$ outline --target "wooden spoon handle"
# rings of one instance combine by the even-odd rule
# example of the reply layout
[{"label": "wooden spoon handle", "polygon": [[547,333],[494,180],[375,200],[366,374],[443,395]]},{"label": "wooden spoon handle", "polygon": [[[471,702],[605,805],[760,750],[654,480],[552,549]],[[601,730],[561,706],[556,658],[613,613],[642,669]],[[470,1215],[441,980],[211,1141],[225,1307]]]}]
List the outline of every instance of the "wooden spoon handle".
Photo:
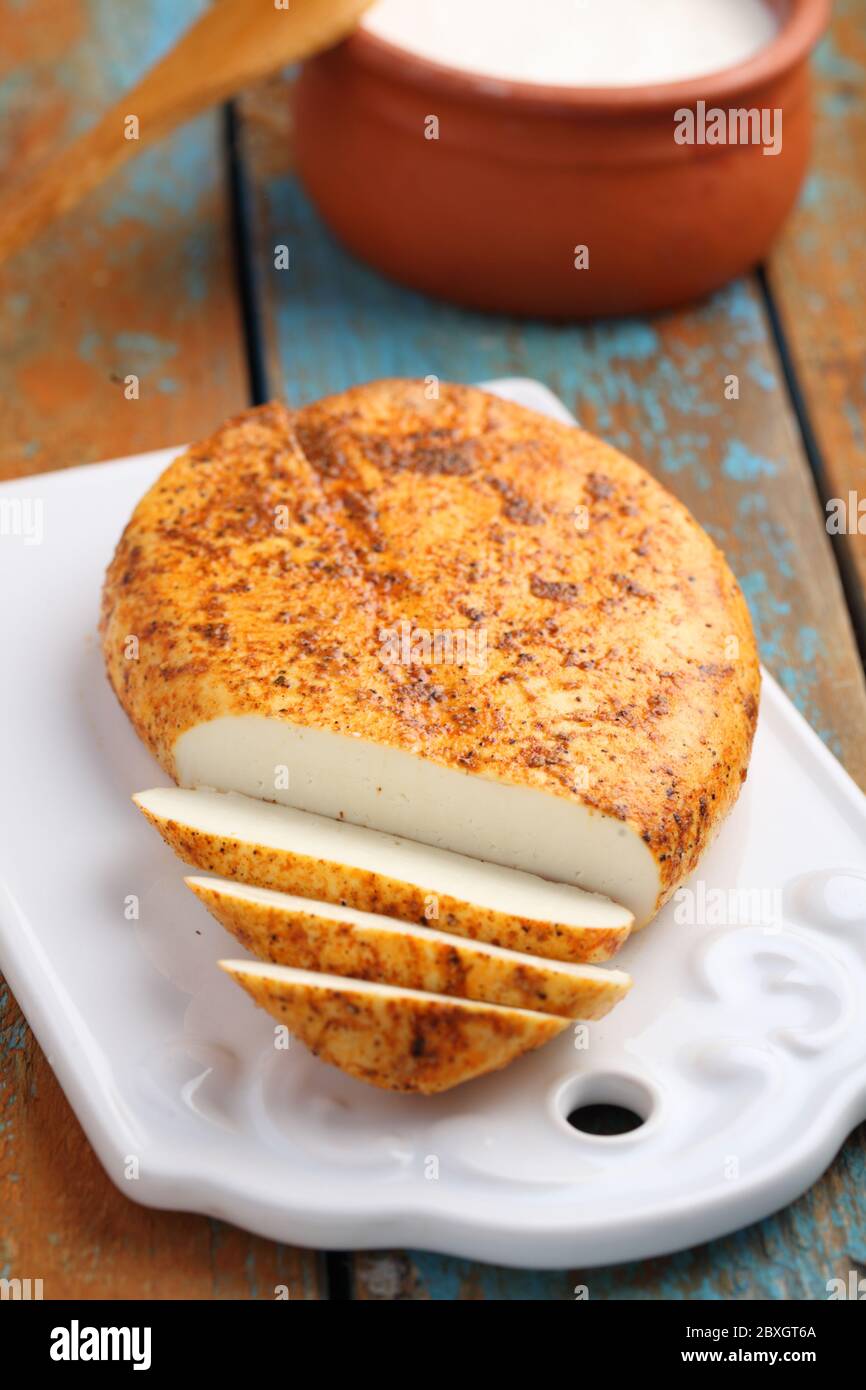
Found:
[{"label": "wooden spoon handle", "polygon": [[0,263],[31,240],[57,217],[75,205],[114,169],[177,125],[229,96],[253,80],[332,45],[349,33],[372,0],[290,0],[289,8],[277,8],[274,0],[217,0],[169,52],[83,136],[42,166],[28,182],[10,191],[7,210],[0,215]]}]

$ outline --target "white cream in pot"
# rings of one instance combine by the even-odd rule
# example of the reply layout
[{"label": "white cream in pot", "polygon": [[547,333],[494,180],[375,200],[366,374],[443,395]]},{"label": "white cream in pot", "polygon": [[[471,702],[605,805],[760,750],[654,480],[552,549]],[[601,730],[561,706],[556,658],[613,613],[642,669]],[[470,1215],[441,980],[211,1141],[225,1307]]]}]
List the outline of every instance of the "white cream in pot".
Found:
[{"label": "white cream in pot", "polygon": [[363,27],[384,40],[443,65],[506,80],[570,86],[632,86],[682,80],[716,72],[746,60],[768,44],[778,30],[777,19],[764,0],[380,0],[363,20]]}]

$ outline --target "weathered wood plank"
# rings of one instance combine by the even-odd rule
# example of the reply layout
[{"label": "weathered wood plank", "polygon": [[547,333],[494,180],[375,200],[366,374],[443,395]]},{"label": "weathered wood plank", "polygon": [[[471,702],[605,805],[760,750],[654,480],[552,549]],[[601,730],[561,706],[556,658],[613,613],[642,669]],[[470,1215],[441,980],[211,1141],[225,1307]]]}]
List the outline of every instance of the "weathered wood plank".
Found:
[{"label": "weathered wood plank", "polygon": [[[392,285],[339,251],[286,169],[289,138],[285,94],[274,84],[243,102],[243,142],[256,195],[258,258],[271,389],[298,403],[362,380],[397,374],[469,381],[515,374],[539,377],[554,389],[587,425],[645,464],[684,500],[727,552],[747,594],[764,659],[813,725],[865,787],[866,753],[862,736],[866,706],[863,676],[815,490],[756,282],[741,281],[694,310],[655,319],[575,327],[525,323],[464,313]],[[851,1196],[862,1179],[866,1149],[861,1129],[823,1182],[785,1212],[734,1236],[672,1258],[580,1274],[521,1273],[414,1252],[363,1254],[356,1259],[356,1293],[360,1298],[571,1298],[575,1284],[586,1283],[592,1297],[824,1297],[826,1280],[864,1257],[866,1218]],[[274,247],[289,245],[291,270],[275,269]],[[736,376],[739,397],[728,400],[725,386]]]},{"label": "weathered wood plank", "polygon": [[[41,471],[181,441],[212,429],[223,416],[247,405],[246,367],[230,253],[220,114],[188,127],[93,197],[86,206],[0,271],[0,476]],[[319,1257],[258,1239],[207,1219],[146,1210],[131,1203],[113,1187],[99,1165],[15,1003],[0,981],[0,1277],[42,1278],[45,1298],[273,1298],[275,1286],[286,1284],[292,1297],[317,1297],[321,1286]],[[200,4],[123,4],[7,0],[0,4],[0,158],[5,166],[32,161],[77,131],[110,98],[127,86],[189,20]],[[140,377],[140,399],[124,400],[122,378],[132,372]]]},{"label": "weathered wood plank", "polygon": [[864,509],[859,530],[842,531],[837,542],[856,597],[856,613],[866,641],[866,283],[866,0],[835,0],[831,29],[817,52],[814,65],[816,86],[815,147],[813,167],[797,209],[769,262],[768,275],[821,456],[823,500],[840,499],[845,502],[848,527],[858,525],[848,501],[851,492]]},{"label": "weathered wood plank", "polygon": [[[247,404],[246,368],[231,263],[220,113],[188,125],[172,139],[147,152],[0,270],[0,477],[68,466],[157,447],[208,432],[226,414]],[[97,0],[71,0],[59,7],[42,0],[3,0],[0,9],[0,156],[7,193],[16,173],[65,144],[142,72],[202,7],[202,0],[187,0],[172,7],[161,3],[106,5]],[[139,378],[139,399],[127,399],[125,378]]]}]

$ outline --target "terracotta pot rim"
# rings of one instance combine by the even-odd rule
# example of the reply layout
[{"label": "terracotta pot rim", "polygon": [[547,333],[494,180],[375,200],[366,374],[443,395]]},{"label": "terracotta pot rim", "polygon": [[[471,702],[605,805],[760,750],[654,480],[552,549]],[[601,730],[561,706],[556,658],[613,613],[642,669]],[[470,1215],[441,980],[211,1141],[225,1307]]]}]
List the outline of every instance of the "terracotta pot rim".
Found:
[{"label": "terracotta pot rim", "polygon": [[580,112],[600,114],[649,111],[661,107],[687,107],[702,99],[710,105],[772,82],[807,57],[829,23],[831,0],[789,0],[788,12],[774,38],[752,58],[719,71],[681,81],[638,86],[593,88],[507,81],[433,62],[358,28],[341,47],[351,52],[352,58],[397,80],[490,106],[508,106],[551,113]]}]

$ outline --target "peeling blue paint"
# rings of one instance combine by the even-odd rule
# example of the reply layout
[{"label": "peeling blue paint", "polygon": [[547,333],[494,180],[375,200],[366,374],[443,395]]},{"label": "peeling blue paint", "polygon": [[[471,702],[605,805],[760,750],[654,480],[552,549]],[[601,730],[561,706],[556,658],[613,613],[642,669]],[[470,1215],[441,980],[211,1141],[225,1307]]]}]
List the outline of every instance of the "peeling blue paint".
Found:
[{"label": "peeling blue paint", "polygon": [[748,362],[746,370],[748,377],[762,389],[768,392],[779,390],[779,374],[770,367],[766,361],[758,358],[753,358]]},{"label": "peeling blue paint", "polygon": [[212,239],[208,237],[201,227],[197,227],[193,233],[184,240],[184,283],[186,295],[192,304],[202,303],[206,300],[211,282],[211,272],[216,255],[216,250]]},{"label": "peeling blue paint", "polygon": [[744,519],[766,513],[769,504],[765,494],[758,492],[744,494],[739,500],[737,506],[737,514]]},{"label": "peeling blue paint", "polygon": [[856,108],[862,98],[859,92],[851,91],[843,91],[835,93],[823,93],[820,99],[820,108],[823,115],[832,119],[841,119],[848,115],[852,107]]},{"label": "peeling blue paint", "polygon": [[25,1020],[21,1016],[15,1022],[0,1028],[0,1052],[24,1051],[29,1035],[29,1029]]},{"label": "peeling blue paint", "polygon": [[116,334],[114,338],[114,346],[120,357],[129,363],[131,369],[136,368],[141,372],[157,370],[178,353],[177,344],[146,332],[127,331]]},{"label": "peeling blue paint", "polygon": [[497,1300],[502,1298],[532,1300],[564,1300],[572,1296],[572,1283],[567,1272],[545,1271],[504,1270],[494,1266],[417,1251],[409,1254],[426,1295],[433,1300],[452,1301],[473,1293],[486,1300]]},{"label": "peeling blue paint", "polygon": [[826,182],[825,177],[817,173],[810,173],[804,181],[799,197],[799,204],[802,208],[809,209],[819,208],[824,204],[826,197]]},{"label": "peeling blue paint", "polygon": [[96,330],[87,330],[79,339],[77,351],[81,360],[90,363],[94,362],[103,344],[102,334]]},{"label": "peeling blue paint", "polygon": [[766,575],[762,570],[755,570],[738,577],[752,617],[762,658],[768,666],[777,667],[784,658],[784,650],[780,638],[776,619],[788,616],[792,609],[788,600],[776,598],[769,586]]},{"label": "peeling blue paint", "polygon": [[765,340],[765,326],[763,310],[759,301],[752,292],[748,282],[740,279],[725,287],[714,296],[712,303],[714,310],[727,316],[737,335],[737,340],[742,344]]},{"label": "peeling blue paint", "polygon": [[188,124],[174,139],[157,148],[143,151],[119,176],[111,198],[103,203],[100,216],[103,226],[111,229],[126,221],[142,224],[153,231],[165,233],[167,221],[192,220],[202,197],[201,169],[216,158],[210,117]]},{"label": "peeling blue paint", "polygon": [[798,632],[798,640],[803,661],[808,665],[814,663],[819,653],[822,649],[822,639],[820,634],[815,628],[803,625]]},{"label": "peeling blue paint", "polygon": [[776,565],[777,576],[786,580],[794,580],[796,576],[796,563],[800,555],[800,548],[796,540],[779,522],[769,519],[760,521],[759,530],[765,542],[766,546]]},{"label": "peeling blue paint", "polygon": [[753,451],[744,441],[734,439],[729,443],[722,461],[722,470],[724,475],[738,482],[750,482],[763,477],[775,476],[778,470],[776,464]]},{"label": "peeling blue paint", "polygon": [[661,468],[666,474],[673,475],[687,471],[692,479],[702,491],[708,491],[712,485],[712,479],[707,460],[711,442],[709,436],[701,434],[692,435],[680,433],[673,437],[667,436],[655,442],[659,451]]},{"label": "peeling blue paint", "polygon": [[148,0],[148,4],[118,5],[116,0],[89,0],[91,30],[100,36],[99,60],[114,91],[126,91],[156,59],[163,55],[205,7],[206,0]]},{"label": "peeling blue paint", "polygon": [[862,66],[850,58],[839,54],[832,35],[828,34],[815,49],[813,56],[813,65],[821,75],[829,79],[842,82],[861,83],[866,75]]}]

